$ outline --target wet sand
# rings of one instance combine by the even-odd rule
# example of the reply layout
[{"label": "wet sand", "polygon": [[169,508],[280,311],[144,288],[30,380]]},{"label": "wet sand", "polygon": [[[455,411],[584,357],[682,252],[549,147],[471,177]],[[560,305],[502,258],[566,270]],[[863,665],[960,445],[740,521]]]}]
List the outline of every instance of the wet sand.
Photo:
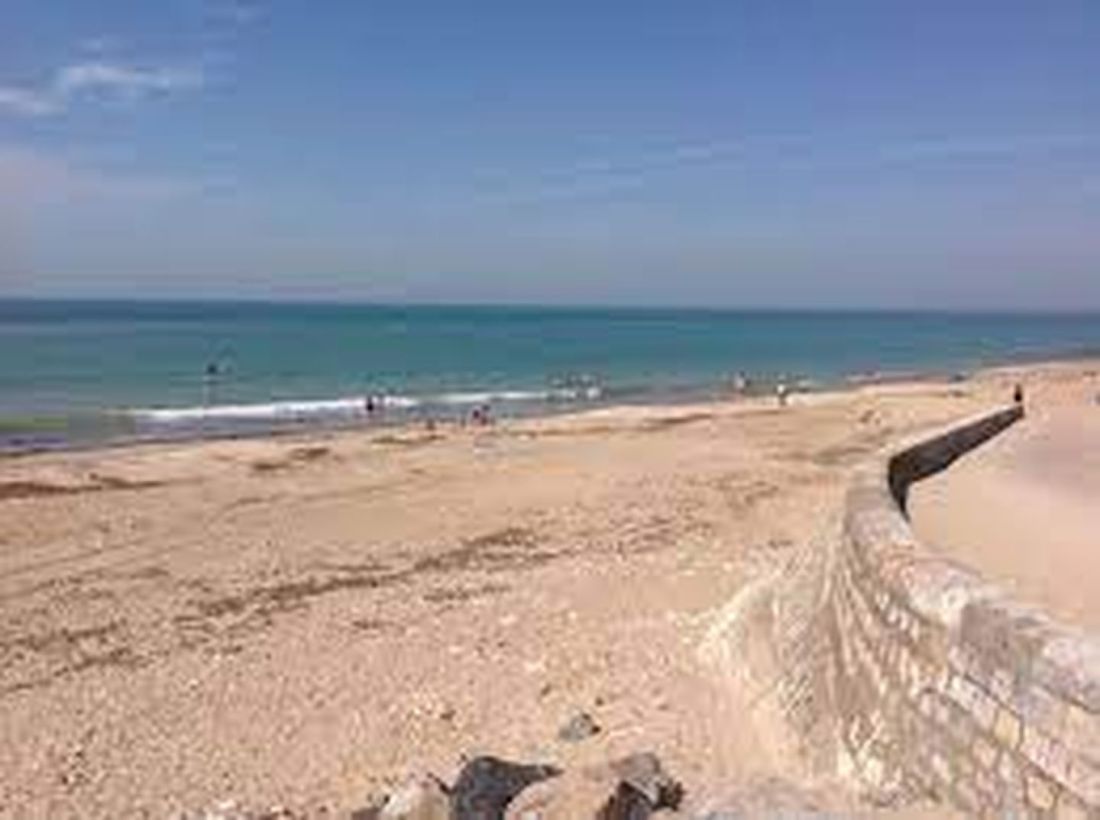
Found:
[{"label": "wet sand", "polygon": [[1094,630],[1100,628],[1100,422],[1100,378],[1078,379],[1066,375],[1064,379],[1049,378],[1031,386],[1025,419],[998,438],[959,461],[948,470],[913,487],[909,510],[921,538],[1013,590],[1019,598],[1039,605],[1062,618]]},{"label": "wet sand", "polygon": [[[0,816],[163,816],[225,803],[257,812],[277,805],[311,815],[359,808],[418,768],[452,776],[463,754],[489,753],[569,767],[642,750],[655,751],[688,791],[688,807],[757,777],[801,778],[767,723],[731,696],[729,681],[707,662],[699,647],[732,595],[775,569],[835,520],[849,475],[862,460],[884,444],[1004,401],[1016,374],[991,371],[965,383],[911,383],[795,398],[783,411],[764,401],[605,409],[570,416],[502,422],[489,429],[378,430],[258,440],[140,446],[108,451],[48,454],[0,460]],[[579,744],[559,741],[557,730],[580,710],[592,714],[601,732]],[[1085,364],[1029,369],[1029,380],[1088,381]]]}]

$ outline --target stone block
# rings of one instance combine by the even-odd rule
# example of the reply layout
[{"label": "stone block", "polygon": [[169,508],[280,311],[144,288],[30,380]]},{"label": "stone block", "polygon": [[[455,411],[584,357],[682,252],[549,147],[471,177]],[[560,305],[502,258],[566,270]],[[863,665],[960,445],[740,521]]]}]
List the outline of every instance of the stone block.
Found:
[{"label": "stone block", "polygon": [[1064,781],[1065,786],[1088,805],[1095,808],[1100,812],[1100,770],[1095,767],[1084,762],[1074,762],[1069,768]]},{"label": "stone block", "polygon": [[943,754],[936,752],[931,757],[931,765],[934,772],[939,779],[945,783],[951,783],[954,778],[954,770],[948,758]]},{"label": "stone block", "polygon": [[994,735],[1000,744],[1013,751],[1019,743],[1021,732],[1021,720],[1011,711],[1002,707],[996,717],[993,728]]},{"label": "stone block", "polygon": [[1027,800],[1029,804],[1043,812],[1048,812],[1053,809],[1057,793],[1057,788],[1051,781],[1032,770],[1027,776]]},{"label": "stone block", "polygon": [[1059,736],[1074,753],[1089,757],[1100,763],[1100,715],[1085,710],[1075,705],[1065,707],[1064,719]]},{"label": "stone block", "polygon": [[1088,766],[1089,762],[1085,758],[1075,757],[1065,745],[1057,739],[1053,739],[1046,752],[1046,762],[1045,769],[1052,778],[1062,783],[1067,783],[1071,767],[1075,765]]},{"label": "stone block", "polygon": [[1067,711],[1067,706],[1064,702],[1040,686],[1034,685],[1020,693],[1017,702],[1021,716],[1026,724],[1038,727],[1051,736],[1058,736],[1062,733]]},{"label": "stone block", "polygon": [[1015,681],[1013,673],[1009,670],[1002,667],[994,670],[990,682],[990,690],[994,697],[1002,703],[1009,704],[1013,702],[1015,695],[1014,687]]},{"label": "stone block", "polygon": [[964,780],[959,780],[954,783],[952,790],[953,803],[959,808],[970,813],[977,813],[981,808],[982,801],[980,796],[972,784]]},{"label": "stone block", "polygon": [[984,769],[992,771],[994,769],[999,751],[997,747],[984,736],[976,737],[972,746],[973,753],[980,767]]}]

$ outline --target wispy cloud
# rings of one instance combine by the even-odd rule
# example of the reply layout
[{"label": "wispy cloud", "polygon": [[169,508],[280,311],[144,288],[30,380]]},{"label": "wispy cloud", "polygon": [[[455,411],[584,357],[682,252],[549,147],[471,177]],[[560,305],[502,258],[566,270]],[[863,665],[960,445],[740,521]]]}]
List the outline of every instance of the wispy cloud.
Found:
[{"label": "wispy cloud", "polygon": [[132,100],[156,94],[163,94],[202,87],[204,77],[200,69],[195,68],[161,67],[143,68],[100,60],[92,60],[64,66],[58,69],[49,83],[42,87],[0,86],[0,110],[22,117],[41,117],[63,113],[77,99],[88,96],[110,96]]},{"label": "wispy cloud", "polygon": [[1094,134],[1076,133],[1034,133],[1030,134],[945,137],[918,139],[883,145],[876,158],[889,162],[916,162],[961,159],[988,158],[992,159],[1013,158],[1028,155],[1039,155],[1096,146],[1097,138]]},{"label": "wispy cloud", "polygon": [[141,69],[94,61],[68,66],[60,70],[55,81],[55,88],[63,96],[70,96],[78,92],[97,89],[115,91],[130,96],[200,87],[202,83],[201,72],[191,69]]},{"label": "wispy cloud", "polygon": [[52,95],[34,90],[15,87],[0,86],[0,111],[6,111],[16,115],[30,117],[38,117],[57,113],[59,109],[59,103]]}]

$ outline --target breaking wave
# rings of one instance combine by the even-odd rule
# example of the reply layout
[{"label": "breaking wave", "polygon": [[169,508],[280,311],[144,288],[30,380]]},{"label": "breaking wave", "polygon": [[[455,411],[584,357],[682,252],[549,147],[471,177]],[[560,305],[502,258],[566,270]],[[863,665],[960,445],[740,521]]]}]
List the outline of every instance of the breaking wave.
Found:
[{"label": "breaking wave", "polygon": [[527,391],[513,390],[444,393],[436,395],[414,396],[389,394],[314,400],[294,400],[259,403],[222,404],[169,408],[130,408],[122,412],[136,421],[162,425],[185,424],[209,420],[254,422],[332,418],[352,418],[368,416],[368,404],[390,410],[405,411],[421,408],[491,404],[508,404],[564,402],[600,399],[603,390],[595,386],[582,387]]}]

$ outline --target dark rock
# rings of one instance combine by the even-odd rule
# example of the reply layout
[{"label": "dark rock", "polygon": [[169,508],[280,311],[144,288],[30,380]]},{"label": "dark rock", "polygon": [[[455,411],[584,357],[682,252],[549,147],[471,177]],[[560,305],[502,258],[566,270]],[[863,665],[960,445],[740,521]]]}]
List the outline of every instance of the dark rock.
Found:
[{"label": "dark rock", "polygon": [[543,765],[520,764],[489,756],[473,758],[463,767],[451,792],[451,820],[503,820],[505,810],[509,803],[527,786],[559,775],[561,771],[555,767]]},{"label": "dark rock", "polygon": [[587,712],[581,712],[573,717],[558,731],[558,739],[567,742],[579,742],[598,733],[600,728],[592,717]]},{"label": "dark rock", "polygon": [[651,752],[634,754],[611,763],[609,767],[619,778],[622,784],[628,786],[646,798],[655,810],[664,808],[677,809],[683,798],[683,786],[666,773],[656,755]]},{"label": "dark rock", "polygon": [[616,788],[613,794],[597,813],[597,820],[648,820],[656,810],[654,803],[650,801],[648,797],[624,782],[620,782]]}]

